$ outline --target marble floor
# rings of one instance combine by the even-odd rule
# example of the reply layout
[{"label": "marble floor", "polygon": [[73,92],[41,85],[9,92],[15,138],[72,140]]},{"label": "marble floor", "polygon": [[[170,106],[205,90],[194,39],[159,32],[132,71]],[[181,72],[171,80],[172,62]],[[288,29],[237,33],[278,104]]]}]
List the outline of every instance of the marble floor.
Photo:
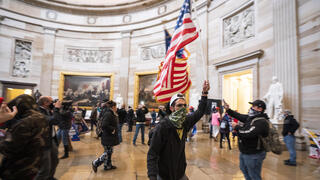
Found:
[{"label": "marble floor", "polygon": [[[93,179],[98,180],[103,179],[107,180],[111,179],[116,180],[147,180],[146,156],[148,149],[148,145],[142,145],[139,136],[137,142],[137,146],[133,146],[132,143],[134,132],[125,132],[126,127],[124,127],[123,136],[124,141],[119,145],[114,148],[113,159],[113,163],[118,169],[107,171],[103,171],[103,165],[98,168],[98,172],[95,174],[91,168],[91,162],[100,155],[103,151],[100,141],[95,138],[95,134],[90,132],[81,136],[81,141],[72,142],[74,151],[70,153],[70,158],[61,160],[56,172],[56,178],[63,180],[70,180]],[[200,132],[191,141],[186,143],[187,164],[188,164],[186,173],[190,180],[227,180],[231,179],[240,180],[244,179],[239,167],[239,152],[236,143],[232,143],[232,150],[228,150],[225,141],[223,150],[219,148],[219,143],[213,140],[208,138],[208,135]],[[320,161],[308,158],[307,151],[297,151],[297,159],[298,167],[285,166],[282,161],[289,158],[287,150],[282,155],[278,156],[271,153],[268,153],[263,165],[262,175],[264,180],[283,180],[287,179],[294,180],[305,180],[320,179]],[[60,145],[59,152],[59,156],[63,154],[63,149]],[[147,141],[147,131],[145,137]]]}]

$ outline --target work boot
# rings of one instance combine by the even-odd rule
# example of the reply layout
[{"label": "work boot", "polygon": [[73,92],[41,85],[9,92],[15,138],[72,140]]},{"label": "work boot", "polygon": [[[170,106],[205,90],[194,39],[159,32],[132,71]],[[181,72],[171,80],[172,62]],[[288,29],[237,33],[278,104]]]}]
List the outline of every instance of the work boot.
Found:
[{"label": "work boot", "polygon": [[68,149],[69,146],[68,145],[64,145],[64,155],[59,159],[65,159],[69,157],[68,153],[69,155],[69,147]]}]

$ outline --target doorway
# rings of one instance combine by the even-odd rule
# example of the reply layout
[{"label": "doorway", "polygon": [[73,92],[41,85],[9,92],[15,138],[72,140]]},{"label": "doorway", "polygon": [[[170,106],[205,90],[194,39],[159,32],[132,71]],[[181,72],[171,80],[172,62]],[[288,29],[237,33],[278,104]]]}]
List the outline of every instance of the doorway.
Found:
[{"label": "doorway", "polygon": [[231,109],[236,110],[240,113],[245,114],[247,113],[249,108],[250,108],[250,104],[247,102],[251,102],[253,98],[253,74],[252,69],[247,69],[249,70],[245,70],[227,74],[223,75],[223,79],[222,96],[225,101],[229,104]]},{"label": "doorway", "polygon": [[16,97],[20,95],[25,94],[32,95],[32,90],[30,89],[26,89],[10,88],[6,88],[5,90],[6,95],[5,99],[6,97],[5,101],[8,102],[15,98]]},{"label": "doorway", "polygon": [[36,84],[30,83],[26,83],[7,81],[0,81],[3,86],[2,91],[3,92],[2,95],[7,103],[16,97],[22,94],[24,94],[33,95],[33,91]]}]

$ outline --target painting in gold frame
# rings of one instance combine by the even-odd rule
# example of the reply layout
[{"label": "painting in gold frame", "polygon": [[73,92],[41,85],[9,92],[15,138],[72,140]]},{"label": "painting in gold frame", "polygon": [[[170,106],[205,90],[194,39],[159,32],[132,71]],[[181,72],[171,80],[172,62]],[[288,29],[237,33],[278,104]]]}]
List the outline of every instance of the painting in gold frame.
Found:
[{"label": "painting in gold frame", "polygon": [[[153,88],[156,82],[157,76],[158,71],[150,71],[148,72],[136,72],[135,75],[135,81],[134,100],[134,109],[136,109],[139,104],[144,104],[149,110],[153,109],[157,110],[160,105],[164,105],[166,103],[161,102],[157,102],[154,95],[153,94]],[[187,102],[188,104],[189,94],[187,90],[186,97]]]},{"label": "painting in gold frame", "polygon": [[105,99],[113,99],[113,73],[84,73],[64,72],[60,72],[59,99],[62,100],[72,100],[74,105],[78,105],[82,107],[91,107],[101,101]]}]

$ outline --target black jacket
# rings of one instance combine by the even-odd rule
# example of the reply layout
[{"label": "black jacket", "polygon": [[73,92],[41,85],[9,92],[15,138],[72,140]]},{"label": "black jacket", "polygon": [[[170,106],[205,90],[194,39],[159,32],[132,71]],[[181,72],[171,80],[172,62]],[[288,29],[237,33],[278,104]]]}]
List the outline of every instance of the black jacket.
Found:
[{"label": "black jacket", "polygon": [[126,119],[127,113],[125,109],[126,108],[120,108],[122,109],[118,109],[117,111],[119,119],[119,124],[121,124],[125,123]]},{"label": "black jacket", "polygon": [[44,108],[40,106],[39,109],[39,110],[42,114],[46,116],[48,122],[49,128],[48,126],[49,130],[48,133],[43,135],[43,136],[45,143],[45,149],[50,149],[52,145],[53,124],[54,125],[58,125],[61,118],[59,111],[59,109],[55,108],[54,107],[53,114],[51,111],[47,110]]},{"label": "black jacket", "polygon": [[202,96],[198,109],[194,114],[188,115],[183,125],[183,132],[182,139],[179,138],[177,131],[175,127],[171,121],[166,117],[157,125],[153,134],[149,150],[147,156],[147,160],[148,176],[155,178],[158,174],[162,179],[169,180],[176,180],[181,178],[185,174],[186,166],[185,147],[185,143],[188,132],[201,118],[205,112],[207,103],[207,96]]},{"label": "black jacket", "polygon": [[67,110],[67,111],[60,112],[61,118],[58,124],[59,129],[66,130],[70,130],[72,122],[71,123],[73,115],[73,113],[72,112]]},{"label": "black jacket", "polygon": [[136,110],[137,120],[137,122],[145,122],[146,121],[145,114],[147,114],[149,112],[147,108],[146,107],[142,107],[144,108],[138,109]]},{"label": "black jacket", "polygon": [[[226,111],[230,116],[235,118],[244,123],[242,127],[238,125],[235,128],[239,138],[238,139],[239,149],[241,153],[248,154],[256,154],[265,150],[262,144],[262,140],[259,140],[258,136],[265,137],[268,135],[269,130],[268,117],[265,113],[250,117],[251,116],[240,114],[230,109]],[[258,120],[253,123],[251,127],[251,124],[252,120],[257,117],[263,117],[267,120]],[[259,143],[258,145],[258,141],[260,141]]]},{"label": "black jacket", "polygon": [[292,115],[289,115],[285,118],[282,132],[283,137],[284,136],[288,135],[289,131],[293,136],[295,132],[299,127],[299,123],[296,120]]},{"label": "black jacket", "polygon": [[127,120],[129,124],[133,122],[134,116],[135,116],[134,113],[133,109],[130,108],[128,111],[127,118]]},{"label": "black jacket", "polygon": [[118,129],[118,117],[109,107],[104,113],[102,119],[102,129],[101,144],[105,146],[114,146],[119,144]]}]

